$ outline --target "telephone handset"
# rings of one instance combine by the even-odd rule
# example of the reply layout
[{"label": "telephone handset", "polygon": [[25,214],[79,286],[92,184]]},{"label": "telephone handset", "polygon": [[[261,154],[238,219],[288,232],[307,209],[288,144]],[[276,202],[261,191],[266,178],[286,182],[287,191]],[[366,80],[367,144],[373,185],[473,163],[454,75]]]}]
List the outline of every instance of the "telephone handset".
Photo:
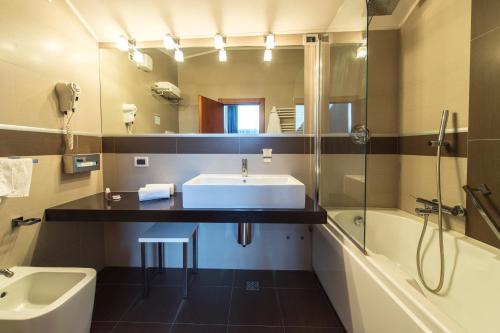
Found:
[{"label": "telephone handset", "polygon": [[77,83],[71,82],[61,82],[56,84],[56,92],[58,97],[59,105],[59,109],[64,115],[64,129],[66,136],[66,145],[69,150],[73,150],[73,133],[70,124],[73,113],[76,112],[76,104],[79,99],[79,95],[81,91],[80,87]]}]

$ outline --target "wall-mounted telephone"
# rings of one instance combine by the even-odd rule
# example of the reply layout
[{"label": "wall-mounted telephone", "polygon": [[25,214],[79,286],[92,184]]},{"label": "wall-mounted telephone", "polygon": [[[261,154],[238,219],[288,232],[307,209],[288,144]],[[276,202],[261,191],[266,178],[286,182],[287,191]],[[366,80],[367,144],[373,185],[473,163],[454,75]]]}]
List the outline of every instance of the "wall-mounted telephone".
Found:
[{"label": "wall-mounted telephone", "polygon": [[73,150],[73,134],[70,123],[73,115],[76,110],[76,104],[79,99],[80,91],[80,87],[77,83],[71,82],[61,82],[57,83],[55,88],[58,98],[59,105],[59,109],[64,115],[64,129],[66,136],[66,145],[69,150]]}]

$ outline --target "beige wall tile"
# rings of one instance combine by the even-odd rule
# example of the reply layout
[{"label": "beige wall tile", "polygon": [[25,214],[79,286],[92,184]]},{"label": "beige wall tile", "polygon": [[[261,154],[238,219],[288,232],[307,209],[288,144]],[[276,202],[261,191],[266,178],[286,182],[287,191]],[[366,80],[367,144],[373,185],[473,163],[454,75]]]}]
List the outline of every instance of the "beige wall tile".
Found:
[{"label": "beige wall tile", "polygon": [[[16,1],[3,1],[0,14],[0,97],[2,104],[0,123],[18,125],[52,128],[61,128],[62,122],[54,89],[55,84],[60,81],[73,81],[78,83],[82,89],[78,110],[73,119],[73,130],[100,133],[101,126],[99,85],[98,44],[86,30],[63,0],[43,1],[20,0]],[[10,220],[16,217],[42,217],[45,208],[102,191],[102,172],[97,171],[87,175],[71,176],[61,174],[61,155],[36,156],[40,163],[34,165],[30,196],[26,198],[4,198],[0,204],[0,266],[27,265],[57,265],[102,267],[103,239],[98,225],[52,224],[45,222],[33,226],[11,229]]]},{"label": "beige wall tile", "polygon": [[[61,164],[61,155],[48,155],[46,156],[37,156],[39,163],[34,165],[30,196],[26,198],[3,198],[0,204],[0,266],[48,264],[59,265],[66,264],[99,267],[101,263],[99,255],[102,256],[102,237],[95,225],[45,222],[32,226],[18,228],[12,231],[10,223],[12,218],[22,216],[26,218],[35,217],[43,217],[45,208],[73,200],[102,191],[102,176],[101,171],[95,171],[89,174],[81,176],[62,175]],[[94,258],[95,262],[88,258]]]},{"label": "beige wall tile", "polygon": [[400,157],[397,155],[379,155],[371,154],[367,156],[367,176],[366,193],[367,207],[384,208],[393,208],[398,206],[399,189]]},{"label": "beige wall tile", "polygon": [[[399,191],[400,193],[399,204],[399,208],[413,214],[416,207],[418,206],[415,201],[416,197],[421,197],[432,200],[436,197],[436,158],[431,156],[423,156],[401,155],[401,167]],[[467,158],[456,158],[444,157],[442,160],[442,169],[441,173],[442,177],[442,195],[443,203],[450,206],[461,205],[465,207],[466,193],[462,190],[462,186],[466,184],[467,178]],[[446,219],[448,226],[457,231],[465,233],[465,218],[451,218],[447,215]],[[432,215],[431,220],[436,222],[436,216]]]},{"label": "beige wall tile", "polygon": [[0,115],[0,123],[40,127],[61,128],[62,118],[58,108],[54,87],[58,81],[73,81],[78,83],[82,90],[77,112],[72,120],[73,130],[99,133],[101,128],[98,64],[98,48],[97,43],[81,24],[63,0],[45,1],[36,1],[20,0],[18,1],[3,1],[0,13],[0,71],[2,75],[0,86],[2,101],[2,111]]},{"label": "beige wall tile", "polygon": [[438,1],[434,0],[424,2],[414,10],[401,29],[400,78],[399,103],[400,113],[400,132],[404,134],[432,130],[437,130],[442,109],[449,109],[451,113],[456,113],[456,120],[449,122],[448,127],[466,128],[468,124],[469,86],[470,43],[471,21],[471,0],[455,1]]},{"label": "beige wall tile", "polygon": [[368,126],[372,134],[393,134],[398,133],[398,123],[399,119],[398,108],[399,61],[399,30],[391,30],[387,31],[369,31],[368,56],[368,111],[367,116]]}]

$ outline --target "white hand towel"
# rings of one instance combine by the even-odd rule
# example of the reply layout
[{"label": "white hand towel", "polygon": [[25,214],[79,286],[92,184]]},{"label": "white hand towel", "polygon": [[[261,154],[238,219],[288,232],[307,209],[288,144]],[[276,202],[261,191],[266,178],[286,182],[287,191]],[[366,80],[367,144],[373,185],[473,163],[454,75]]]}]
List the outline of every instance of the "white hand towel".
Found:
[{"label": "white hand towel", "polygon": [[270,113],[269,118],[267,129],[266,133],[271,134],[279,134],[282,132],[281,129],[280,120],[276,107],[273,107]]},{"label": "white hand towel", "polygon": [[0,159],[0,196],[15,197],[25,197],[29,196],[32,176],[33,162],[31,158],[10,159],[6,158],[4,159]]},{"label": "white hand towel", "polygon": [[170,195],[174,195],[175,191],[175,185],[173,184],[146,184],[146,188],[160,188],[166,189],[168,188],[170,192]]},{"label": "white hand towel", "polygon": [[139,201],[144,201],[160,199],[166,199],[170,197],[170,189],[168,188],[151,188],[143,187],[139,189],[138,193],[139,197]]}]

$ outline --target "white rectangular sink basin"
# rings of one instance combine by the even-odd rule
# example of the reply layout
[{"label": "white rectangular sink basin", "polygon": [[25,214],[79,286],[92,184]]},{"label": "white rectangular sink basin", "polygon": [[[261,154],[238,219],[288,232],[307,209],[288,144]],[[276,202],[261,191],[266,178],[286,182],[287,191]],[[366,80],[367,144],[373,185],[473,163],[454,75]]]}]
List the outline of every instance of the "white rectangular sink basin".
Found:
[{"label": "white rectangular sink basin", "polygon": [[69,332],[80,333],[88,333],[90,329],[96,282],[96,270],[84,268],[63,268],[13,267],[14,276],[9,278],[0,276],[0,331],[20,333],[37,332],[65,333]]},{"label": "white rectangular sink basin", "polygon": [[190,208],[211,209],[220,208],[246,208],[250,209],[254,208],[297,209],[303,209],[305,206],[305,185],[290,175],[251,175],[244,177],[238,174],[200,174],[183,184],[182,188],[183,196],[183,208]]}]

